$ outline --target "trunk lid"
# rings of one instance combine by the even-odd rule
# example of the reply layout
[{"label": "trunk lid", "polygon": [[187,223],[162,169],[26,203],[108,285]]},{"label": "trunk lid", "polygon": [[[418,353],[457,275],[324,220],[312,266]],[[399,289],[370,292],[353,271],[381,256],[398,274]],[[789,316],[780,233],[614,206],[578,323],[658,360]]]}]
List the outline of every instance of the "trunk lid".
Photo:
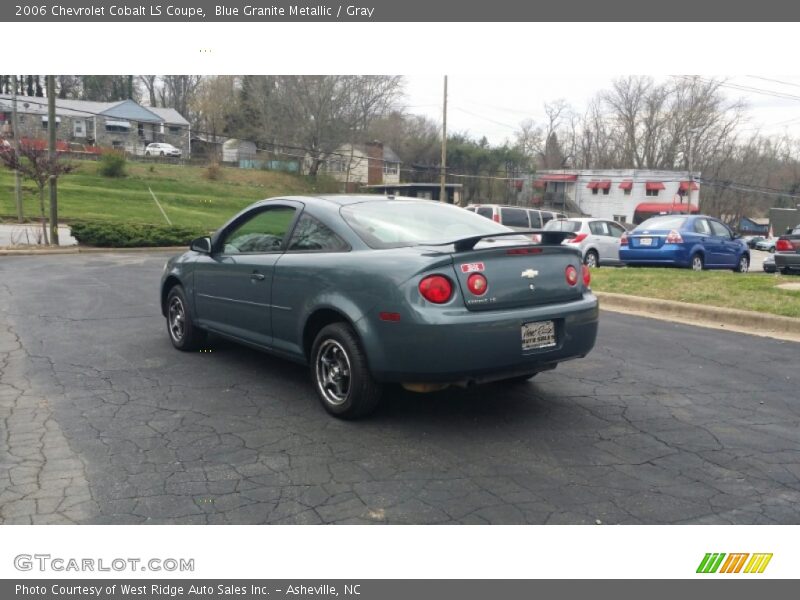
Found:
[{"label": "trunk lid", "polygon": [[628,242],[630,248],[639,249],[657,249],[663,246],[666,238],[672,230],[655,229],[651,230],[639,231],[628,233]]},{"label": "trunk lid", "polygon": [[[577,250],[559,245],[503,245],[458,251],[452,255],[454,268],[459,287],[467,309],[474,311],[496,310],[555,303],[576,300],[583,295],[583,283],[581,277],[581,257]],[[486,278],[486,291],[479,295],[471,292],[468,286],[468,278],[474,273],[479,273]],[[578,283],[572,287],[567,283],[565,271],[569,264],[577,270]]]}]

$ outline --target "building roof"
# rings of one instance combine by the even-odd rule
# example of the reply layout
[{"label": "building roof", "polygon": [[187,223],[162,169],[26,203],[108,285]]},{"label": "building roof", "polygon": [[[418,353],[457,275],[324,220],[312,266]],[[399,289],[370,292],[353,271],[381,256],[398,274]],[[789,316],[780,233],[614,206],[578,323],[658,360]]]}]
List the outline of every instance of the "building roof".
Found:
[{"label": "building roof", "polygon": [[383,157],[384,161],[389,162],[396,162],[398,163],[402,161],[399,156],[388,146],[383,146]]},{"label": "building roof", "polygon": [[[56,106],[56,114],[60,116],[85,117],[101,116],[143,122],[161,123],[188,126],[189,122],[175,110],[171,108],[163,108],[145,107],[132,100],[125,100],[110,102],[99,102],[79,100],[61,99],[57,98],[55,102]],[[29,114],[46,115],[48,111],[47,98],[41,97],[17,96],[17,109],[20,113]],[[7,94],[0,94],[0,107],[5,111],[10,111],[12,107],[12,96]]]},{"label": "building roof", "polygon": [[178,111],[172,108],[150,107],[148,105],[147,109],[160,117],[166,124],[182,125],[186,126],[190,125],[189,121],[184,118]]}]

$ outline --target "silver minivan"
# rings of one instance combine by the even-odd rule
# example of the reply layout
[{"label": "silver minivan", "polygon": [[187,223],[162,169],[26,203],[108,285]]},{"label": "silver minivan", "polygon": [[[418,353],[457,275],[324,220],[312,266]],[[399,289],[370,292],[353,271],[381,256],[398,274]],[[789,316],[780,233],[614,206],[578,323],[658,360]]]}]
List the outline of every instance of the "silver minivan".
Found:
[{"label": "silver minivan", "polygon": [[506,226],[514,230],[533,229],[540,229],[553,219],[563,219],[567,216],[558,212],[523,207],[494,204],[476,204],[465,207],[466,209]]},{"label": "silver minivan", "polygon": [[596,218],[569,218],[551,220],[543,229],[551,231],[568,231],[576,234],[573,239],[564,240],[563,244],[580,248],[583,258],[584,264],[590,267],[596,267],[602,265],[620,265],[619,250],[621,235],[626,232],[625,227],[616,221]]}]

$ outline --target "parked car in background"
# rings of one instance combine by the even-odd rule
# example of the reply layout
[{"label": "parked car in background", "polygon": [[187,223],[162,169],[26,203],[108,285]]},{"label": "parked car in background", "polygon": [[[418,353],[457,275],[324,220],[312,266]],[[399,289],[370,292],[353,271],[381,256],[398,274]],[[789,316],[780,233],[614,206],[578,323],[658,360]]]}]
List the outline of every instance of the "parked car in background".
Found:
[{"label": "parked car in background", "polygon": [[764,238],[756,243],[754,247],[758,250],[766,251],[771,253],[775,253],[776,243],[776,238]]},{"label": "parked car in background", "polygon": [[337,196],[275,198],[258,202],[239,213],[213,235],[193,240],[190,251],[167,261],[162,275],[160,301],[170,341],[178,350],[197,350],[209,331],[309,366],[312,383],[325,409],[339,418],[362,416],[376,406],[384,383],[398,383],[413,391],[422,392],[500,380],[523,381],[566,360],[586,356],[594,345],[598,326],[598,303],[590,288],[590,272],[575,249],[560,244],[569,233],[543,232],[539,244],[508,228],[454,206],[410,198],[341,195]]},{"label": "parked car in background", "polygon": [[663,215],[648,219],[629,233],[624,234],[620,241],[620,258],[626,265],[665,265],[691,268],[698,271],[704,269],[724,269],[729,268],[737,272],[745,272],[749,269],[750,254],[746,244],[734,234],[730,228],[715,218],[703,215]]},{"label": "parked car in background", "polygon": [[553,219],[546,224],[545,231],[566,231],[576,234],[573,238],[564,240],[564,244],[580,249],[584,264],[590,267],[597,267],[601,265],[616,265],[621,264],[619,253],[620,240],[626,229],[622,224],[609,220],[594,218],[570,218],[566,219]]},{"label": "parked car in background", "polygon": [[743,238],[746,243],[750,249],[755,249],[757,243],[767,238],[763,236],[747,236]]},{"label": "parked car in background", "polygon": [[777,269],[775,261],[775,256],[774,254],[765,258],[762,264],[762,268],[764,272],[769,273],[776,273]]},{"label": "parked car in background", "polygon": [[797,225],[791,232],[781,236],[776,241],[774,257],[776,268],[786,275],[792,272],[800,272],[800,225]]},{"label": "parked car in background", "polygon": [[157,156],[178,157],[182,157],[182,151],[173,145],[166,143],[151,143],[146,146],[145,152],[145,156]]},{"label": "parked car in background", "polygon": [[474,204],[466,207],[467,210],[516,230],[531,229],[539,229],[555,218],[566,218],[565,214],[558,212],[520,207],[495,204]]}]

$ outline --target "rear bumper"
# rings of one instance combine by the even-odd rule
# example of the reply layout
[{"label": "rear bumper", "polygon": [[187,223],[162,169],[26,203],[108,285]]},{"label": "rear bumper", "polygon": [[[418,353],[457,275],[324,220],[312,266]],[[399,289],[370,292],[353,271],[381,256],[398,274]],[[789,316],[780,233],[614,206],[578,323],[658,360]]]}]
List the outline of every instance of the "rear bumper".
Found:
[{"label": "rear bumper", "polygon": [[800,254],[794,253],[775,253],[774,257],[775,263],[777,269],[783,269],[800,270]]},{"label": "rear bumper", "polygon": [[[373,376],[381,382],[455,382],[492,380],[552,368],[556,363],[585,356],[595,345],[598,322],[598,300],[587,291],[580,300],[551,305],[498,311],[469,311],[465,309],[442,311],[433,322],[382,322],[374,315],[368,315],[356,324],[367,354]],[[554,320],[556,332],[556,346],[522,352],[521,332],[523,323]]]},{"label": "rear bumper", "polygon": [[633,249],[620,249],[619,256],[621,261],[627,264],[641,264],[690,266],[690,258],[684,248],[672,245],[666,245],[658,249],[643,249],[639,248]]}]

